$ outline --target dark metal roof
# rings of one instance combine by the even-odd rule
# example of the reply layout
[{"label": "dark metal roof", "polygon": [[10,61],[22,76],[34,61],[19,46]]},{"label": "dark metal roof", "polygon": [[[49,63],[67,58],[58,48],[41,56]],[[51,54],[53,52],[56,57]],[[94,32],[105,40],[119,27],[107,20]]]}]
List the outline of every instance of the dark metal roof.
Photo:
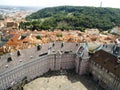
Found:
[{"label": "dark metal roof", "polygon": [[118,63],[118,58],[112,54],[107,52],[103,50],[99,50],[101,51],[98,51],[91,56],[90,60],[95,62],[95,63],[100,65],[100,66],[105,68],[106,69],[110,72],[117,76],[118,77],[120,77],[120,63]]}]

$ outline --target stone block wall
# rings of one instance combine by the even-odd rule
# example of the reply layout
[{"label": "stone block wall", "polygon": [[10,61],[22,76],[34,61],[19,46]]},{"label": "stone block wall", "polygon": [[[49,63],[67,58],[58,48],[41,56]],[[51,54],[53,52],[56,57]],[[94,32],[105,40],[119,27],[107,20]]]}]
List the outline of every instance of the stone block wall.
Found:
[{"label": "stone block wall", "polygon": [[[83,71],[81,72],[85,72],[83,68],[82,68],[79,66],[86,67],[84,61],[82,65],[81,66],[81,61],[79,62],[79,57],[77,57],[76,53],[80,45],[81,44],[75,43],[64,43],[62,47],[61,48],[62,42],[56,42],[54,46],[50,47],[53,44],[47,44],[41,45],[41,46],[40,50],[37,50],[37,47],[29,48],[31,49],[20,50],[19,53],[21,55],[18,55],[18,52],[10,53],[7,54],[2,56],[0,60],[0,90],[6,89],[7,88],[15,84],[20,81],[25,77],[27,77],[28,81],[30,81],[37,77],[42,75],[50,70],[53,71],[64,69],[71,69],[76,68],[76,71],[77,73]],[[12,61],[8,62],[7,58],[11,57]],[[49,54],[48,52],[50,48],[51,47],[51,52]],[[6,65],[8,65],[7,69],[6,66]],[[54,51],[56,52],[52,52],[52,50]],[[80,65],[78,65],[78,61],[79,63]],[[80,70],[77,70],[78,69]]]},{"label": "stone block wall", "polygon": [[71,69],[75,67],[74,62],[74,54],[69,54],[65,55],[63,54],[62,56],[54,54],[52,55],[47,55],[40,57],[37,58],[22,64],[15,67],[9,70],[5,71],[5,72],[0,74],[0,89],[2,89],[0,90],[5,89],[9,87],[13,84],[13,85],[24,78],[25,77],[29,78],[28,79],[28,81],[29,81],[37,77],[38,76],[40,76],[47,72],[51,69],[52,71],[56,70],[65,69]]}]

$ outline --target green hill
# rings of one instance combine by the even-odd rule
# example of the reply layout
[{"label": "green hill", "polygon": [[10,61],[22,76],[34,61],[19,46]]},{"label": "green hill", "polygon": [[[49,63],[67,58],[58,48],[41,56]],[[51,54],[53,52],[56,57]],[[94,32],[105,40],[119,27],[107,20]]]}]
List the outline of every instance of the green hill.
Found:
[{"label": "green hill", "polygon": [[43,29],[48,30],[48,29],[52,30],[57,29],[67,30],[71,29],[76,30],[74,29],[80,30],[84,30],[86,28],[97,28],[101,30],[107,30],[113,28],[115,26],[120,26],[120,9],[110,8],[91,7],[86,7],[74,6],[61,6],[57,7],[45,8],[34,13],[26,17],[26,20],[27,18],[28,22],[21,22],[20,27],[25,29],[27,28],[32,30],[36,29],[39,30]]}]

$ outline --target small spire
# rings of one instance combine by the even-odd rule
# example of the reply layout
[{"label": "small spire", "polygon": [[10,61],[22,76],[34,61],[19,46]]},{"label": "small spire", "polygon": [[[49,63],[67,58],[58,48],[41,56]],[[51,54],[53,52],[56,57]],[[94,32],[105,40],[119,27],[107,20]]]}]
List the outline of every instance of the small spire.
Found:
[{"label": "small spire", "polygon": [[102,7],[102,0],[100,3],[100,7]]}]

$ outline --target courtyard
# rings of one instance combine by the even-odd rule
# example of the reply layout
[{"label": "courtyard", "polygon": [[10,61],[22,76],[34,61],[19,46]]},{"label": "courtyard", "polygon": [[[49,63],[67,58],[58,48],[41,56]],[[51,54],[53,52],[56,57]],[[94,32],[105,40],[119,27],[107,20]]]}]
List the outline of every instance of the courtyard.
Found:
[{"label": "courtyard", "polygon": [[87,75],[81,76],[80,76],[73,71],[72,70],[70,71],[63,71],[63,70],[59,72],[49,72],[38,78],[29,83],[24,86],[24,90],[105,90],[99,86],[98,85],[95,81],[93,81],[91,77]]}]

